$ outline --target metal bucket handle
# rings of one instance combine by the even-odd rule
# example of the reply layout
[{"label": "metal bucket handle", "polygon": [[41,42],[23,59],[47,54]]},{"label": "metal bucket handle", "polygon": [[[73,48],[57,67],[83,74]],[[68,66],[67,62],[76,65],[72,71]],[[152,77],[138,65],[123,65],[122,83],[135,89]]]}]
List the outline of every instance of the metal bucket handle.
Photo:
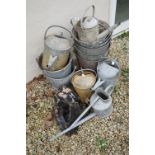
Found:
[{"label": "metal bucket handle", "polygon": [[[56,27],[58,27],[65,30],[70,34],[70,35],[72,39],[72,33],[66,28],[62,26],[56,25],[51,25],[53,26],[49,26],[46,30],[44,36],[44,41],[47,37],[47,34],[49,30],[50,29]],[[58,37],[64,38],[62,35],[58,36],[60,35],[55,35]]]},{"label": "metal bucket handle", "polygon": [[95,5],[92,5],[88,7],[85,11],[80,21],[81,28],[83,28],[83,27],[82,24],[83,26],[83,21],[86,13],[87,13],[90,8],[92,8],[92,17],[94,17],[95,13]]}]

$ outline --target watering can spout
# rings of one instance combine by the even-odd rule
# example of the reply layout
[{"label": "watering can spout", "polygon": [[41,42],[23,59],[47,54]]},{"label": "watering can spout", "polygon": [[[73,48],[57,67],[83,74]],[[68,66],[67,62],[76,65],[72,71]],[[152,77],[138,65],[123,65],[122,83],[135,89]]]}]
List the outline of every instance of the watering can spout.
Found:
[{"label": "watering can spout", "polygon": [[72,17],[70,20],[71,25],[74,26],[77,24],[80,19],[79,17]]},{"label": "watering can spout", "polygon": [[121,24],[119,23],[117,24],[115,24],[104,31],[97,36],[97,39],[100,39],[104,37],[110,33],[108,32],[111,32],[115,29]]},{"label": "watering can spout", "polygon": [[50,55],[48,63],[48,68],[52,67],[53,63],[54,64],[58,57],[56,56],[53,57]]}]

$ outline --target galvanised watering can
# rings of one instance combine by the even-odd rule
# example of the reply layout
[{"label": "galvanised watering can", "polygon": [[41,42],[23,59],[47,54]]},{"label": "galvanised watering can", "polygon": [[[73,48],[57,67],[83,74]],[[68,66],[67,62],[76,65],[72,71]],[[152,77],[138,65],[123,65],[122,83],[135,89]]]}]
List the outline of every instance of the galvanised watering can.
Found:
[{"label": "galvanised watering can", "polygon": [[[52,25],[47,28],[44,35],[44,48],[42,64],[43,69],[54,71],[62,69],[67,63],[69,58],[69,54],[73,45],[73,40],[71,36],[72,36],[70,31],[64,27],[56,25]],[[53,28],[57,28],[62,29],[61,32],[59,29],[59,34],[56,34],[56,32],[52,33],[51,35],[47,35],[48,31]],[[63,35],[63,31],[62,30],[65,30],[65,32],[69,33],[70,37],[66,36]]]}]

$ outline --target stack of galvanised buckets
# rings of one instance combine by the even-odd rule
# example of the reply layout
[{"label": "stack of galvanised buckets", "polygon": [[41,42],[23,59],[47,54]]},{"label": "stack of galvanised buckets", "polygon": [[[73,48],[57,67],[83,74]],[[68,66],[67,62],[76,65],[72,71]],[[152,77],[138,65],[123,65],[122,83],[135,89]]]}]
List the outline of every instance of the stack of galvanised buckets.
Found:
[{"label": "stack of galvanised buckets", "polygon": [[[96,114],[91,116],[99,115],[97,116],[105,117],[109,116],[112,112],[112,100],[111,95],[113,91],[120,74],[120,68],[118,63],[115,59],[111,59],[107,58],[111,42],[112,32],[119,25],[113,25],[111,28],[105,21],[99,20],[94,16],[95,12],[95,6],[93,5],[87,9],[81,19],[75,18],[71,18],[71,23],[73,27],[71,32],[67,29],[61,26],[56,25],[50,26],[46,29],[44,37],[44,51],[37,59],[39,66],[42,70],[44,75],[48,81],[52,84],[52,87],[56,88],[57,94],[62,86],[68,87],[75,91],[80,99],[80,102],[83,103],[89,104],[88,108],[82,113],[72,125],[71,127],[74,128],[78,123],[81,124],[79,121],[88,110],[91,106]],[[60,92],[61,97],[64,97],[66,102],[67,92],[71,89],[66,89],[65,93]],[[84,16],[91,7],[93,11],[92,16]],[[70,99],[71,105],[75,104]],[[55,31],[51,33],[52,29]],[[83,122],[85,120],[80,120]],[[76,59],[73,57],[76,56]],[[78,65],[75,63],[78,62]],[[74,96],[70,96],[71,98]]]},{"label": "stack of galvanised buckets", "polygon": [[[72,57],[71,52],[73,45],[73,41],[71,33],[69,30],[61,26],[55,25],[51,26],[50,26],[46,29],[44,37],[44,50],[42,54],[37,58],[37,63],[38,61],[39,66],[42,70],[44,75],[49,82],[51,83],[54,88],[60,88],[60,87],[69,83],[72,76],[76,68],[73,62],[73,58]],[[53,30],[55,31],[49,34],[51,35],[48,35],[48,31],[51,31]]]},{"label": "stack of galvanised buckets", "polygon": [[[108,55],[109,49],[111,42],[112,31],[118,26],[116,25],[115,25],[111,27],[105,22],[101,20],[98,20],[95,16],[94,18],[95,12],[95,6],[93,5],[87,9],[81,19],[73,18],[71,19],[71,23],[73,26],[72,33],[74,40],[74,45],[77,57],[80,67],[85,68],[89,68],[95,70],[96,70],[97,64],[100,58],[105,57]],[[86,13],[91,7],[93,12],[91,17],[90,15],[89,17],[85,16]]]},{"label": "stack of galvanised buckets", "polygon": [[[100,87],[109,94],[111,95],[113,89],[119,76],[120,70],[119,66],[116,60],[107,58],[108,53],[111,42],[112,32],[119,25],[113,25],[111,28],[105,21],[99,20],[95,17],[95,6],[93,5],[86,10],[82,18],[72,18],[71,23],[73,27],[72,32],[64,27],[56,25],[50,26],[46,29],[44,36],[44,50],[37,60],[39,66],[42,70],[44,75],[48,81],[53,85],[51,86],[57,89],[57,91],[60,87],[69,85],[72,83],[73,88],[79,96],[82,102],[85,102],[88,97],[89,100],[93,91]],[[85,15],[90,8],[92,9],[92,16],[87,16]],[[76,64],[73,58],[74,53],[78,63],[78,66]],[[52,32],[50,31],[55,30]]]}]

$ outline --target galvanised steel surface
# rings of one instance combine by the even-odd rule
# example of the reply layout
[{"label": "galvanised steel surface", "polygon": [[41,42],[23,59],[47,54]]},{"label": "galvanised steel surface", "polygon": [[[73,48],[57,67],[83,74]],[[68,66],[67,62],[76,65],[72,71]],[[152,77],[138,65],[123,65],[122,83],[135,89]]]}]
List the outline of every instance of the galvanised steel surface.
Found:
[{"label": "galvanised steel surface", "polygon": [[[56,25],[51,25],[53,26],[49,26],[46,30],[44,36],[44,52],[46,52],[51,53],[52,57],[58,56],[57,57],[57,59],[52,66],[53,70],[58,70],[65,66],[68,60],[69,56],[69,54],[73,45],[73,41],[71,32],[67,29],[64,27]],[[54,45],[54,47],[52,47],[51,42],[53,38],[53,36],[61,40],[60,41],[62,40],[62,38],[68,41],[69,42],[69,46],[65,49],[60,49],[56,47],[59,47],[61,42],[59,42],[58,45]],[[51,34],[53,35],[47,35],[48,31],[54,28],[59,28],[64,30],[68,32],[70,36],[71,37],[65,37],[61,35],[57,35]],[[60,32],[62,32],[61,30]]]}]

